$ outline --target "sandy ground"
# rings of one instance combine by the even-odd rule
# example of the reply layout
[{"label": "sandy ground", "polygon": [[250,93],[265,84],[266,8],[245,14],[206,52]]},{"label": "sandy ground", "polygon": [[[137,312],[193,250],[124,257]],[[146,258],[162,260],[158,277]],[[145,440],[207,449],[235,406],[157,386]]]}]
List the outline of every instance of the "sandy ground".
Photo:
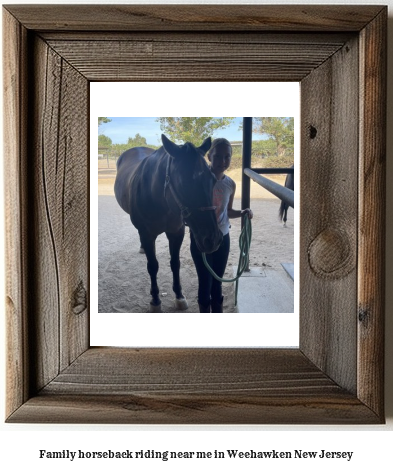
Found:
[{"label": "sandy ground", "polygon": [[[146,256],[139,253],[139,237],[128,216],[118,205],[113,194],[114,170],[99,170],[98,201],[99,210],[98,227],[99,238],[98,278],[99,282],[98,295],[98,309],[100,313],[144,313],[148,311],[150,296],[150,280],[146,267]],[[294,250],[293,241],[294,233],[293,210],[289,208],[287,227],[283,227],[278,217],[280,201],[252,181],[251,190],[251,207],[254,213],[250,259],[250,267],[281,268],[281,263],[294,263]],[[172,277],[169,262],[168,242],[164,233],[158,237],[156,244],[157,257],[160,265],[158,277],[163,312],[174,313],[174,295],[172,289]],[[197,277],[189,249],[189,233],[186,227],[186,234],[181,251],[181,280],[184,293],[190,307],[184,312],[195,313],[199,312],[197,302]],[[238,241],[240,233],[240,219],[233,219],[231,223],[231,249],[225,277],[232,278],[233,266],[237,266],[239,255]],[[234,283],[223,283],[224,312],[237,312],[234,303]],[[227,173],[237,182],[237,189],[234,208],[240,209],[241,169]],[[285,177],[273,178],[282,185]]]}]

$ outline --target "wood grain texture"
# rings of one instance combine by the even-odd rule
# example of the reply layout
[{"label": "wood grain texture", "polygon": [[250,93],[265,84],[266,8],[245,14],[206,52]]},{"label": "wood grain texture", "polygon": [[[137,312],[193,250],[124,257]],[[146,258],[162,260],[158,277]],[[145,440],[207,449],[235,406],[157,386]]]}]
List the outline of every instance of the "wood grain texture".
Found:
[{"label": "wood grain texture", "polygon": [[380,423],[379,419],[354,397],[349,395],[336,396],[330,392],[323,396],[287,398],[247,396],[240,393],[232,397],[226,395],[208,396],[203,395],[187,398],[175,394],[171,396],[95,395],[86,396],[74,395],[49,395],[33,397],[24,405],[7,421],[15,423],[79,423],[102,424],[256,424],[279,424],[288,423],[300,425],[307,424],[371,424]]},{"label": "wood grain texture", "polygon": [[95,42],[108,41],[133,42],[154,42],[197,43],[203,45],[206,43],[219,43],[242,44],[246,43],[255,44],[289,44],[293,45],[302,44],[313,44],[336,45],[338,49],[341,46],[352,37],[357,37],[358,32],[323,32],[319,31],[311,32],[286,32],[285,35],[279,32],[227,31],[196,31],[192,30],[184,31],[102,31],[51,30],[47,31],[39,31],[39,37],[49,44],[58,41],[72,41],[75,45],[79,41],[92,41],[93,38]]},{"label": "wood grain texture", "polygon": [[37,351],[38,357],[36,379],[39,388],[48,383],[58,372],[69,365],[88,345],[88,313],[87,309],[88,269],[88,188],[88,137],[86,133],[88,126],[88,85],[86,80],[40,39],[36,38],[34,46],[35,64],[34,73],[36,86],[34,90],[34,123],[37,127],[34,131],[34,155],[32,170],[34,201],[36,205],[34,214],[35,238],[35,254],[34,277],[36,295],[35,310],[39,316],[36,321]]},{"label": "wood grain texture", "polygon": [[342,391],[334,382],[315,368],[312,363],[297,350],[291,349],[273,350],[239,349],[137,349],[91,348],[66,369],[50,384],[43,389],[42,394],[70,394],[74,392],[84,395],[95,393],[125,395],[129,393],[151,393],[170,394],[174,392],[184,395],[195,393],[209,395],[228,393],[232,396],[240,391],[246,394],[264,393],[275,397],[284,386],[290,395],[310,395],[315,388],[321,390]]},{"label": "wood grain texture", "polygon": [[359,363],[358,372],[359,398],[372,409],[379,413],[383,407],[384,349],[385,265],[385,218],[386,186],[385,182],[386,164],[386,81],[387,41],[385,25],[387,20],[387,11],[385,10],[377,17],[375,21],[362,31],[360,38],[361,57],[360,74],[360,104],[361,108],[360,123],[361,129],[359,175],[359,213],[358,306],[358,355]]},{"label": "wood grain texture", "polygon": [[317,37],[313,43],[314,34],[307,38],[299,39],[294,43],[276,42],[265,35],[260,35],[251,42],[247,36],[243,36],[235,41],[226,35],[226,40],[220,35],[210,35],[210,42],[196,42],[198,35],[183,35],[181,41],[174,41],[172,36],[166,40],[164,35],[150,40],[111,40],[109,36],[106,41],[86,40],[71,41],[67,40],[52,40],[48,42],[62,57],[89,80],[122,81],[126,80],[167,81],[179,80],[192,81],[199,77],[205,81],[237,81],[246,76],[252,81],[257,80],[273,81],[284,80],[289,76],[295,81],[299,81],[339,49],[343,43],[324,43]]},{"label": "wood grain texture", "polygon": [[[89,90],[87,81],[73,68],[68,65],[58,54],[48,48],[47,54],[46,75],[52,79],[47,81],[44,118],[42,125],[43,148],[44,154],[43,158],[42,179],[44,183],[48,225],[51,229],[51,238],[56,260],[56,275],[59,294],[58,309],[60,320],[60,369],[66,367],[84,350],[88,347],[88,308],[87,293],[89,286],[89,269],[86,251],[89,247],[89,191],[89,137],[86,131],[89,125],[88,114],[88,98]],[[76,102],[79,108],[73,107]]]},{"label": "wood grain texture", "polygon": [[24,269],[26,264],[26,249],[25,245],[26,233],[26,211],[24,195],[27,175],[25,164],[22,159],[26,152],[25,130],[22,126],[23,118],[26,113],[26,92],[23,86],[26,80],[26,56],[22,53],[26,52],[27,37],[26,30],[7,12],[3,12],[3,57],[4,103],[3,113],[4,121],[3,148],[4,158],[4,175],[12,186],[5,186],[5,241],[7,250],[5,258],[6,285],[5,290],[7,341],[6,339],[7,357],[7,382],[6,409],[7,413],[11,413],[27,400],[29,395],[27,347],[26,291],[26,273]]},{"label": "wood grain texture", "polygon": [[[356,351],[357,221],[358,139],[358,49],[356,41],[350,41],[343,48],[306,78],[301,84],[302,111],[301,188],[301,213],[302,217],[300,255],[301,294],[300,299],[301,316],[300,321],[300,348],[323,371],[352,393],[356,394],[356,379],[357,357]],[[326,94],[315,93],[323,90]]]},{"label": "wood grain texture", "polygon": [[[222,8],[126,6],[14,6],[5,11],[5,109],[7,168],[7,322],[8,326],[7,417],[9,422],[168,423],[383,423],[383,254],[384,148],[385,144],[384,115],[386,55],[383,50],[386,33],[386,7],[259,6]],[[301,227],[301,350],[132,350],[89,348],[88,335],[89,262],[88,111],[88,80],[172,80],[174,67],[184,53],[177,80],[224,80],[221,70],[209,67],[219,60],[216,49],[225,57],[219,65],[238,69],[230,80],[266,80],[274,74],[282,80],[302,80]]]},{"label": "wood grain texture", "polygon": [[360,403],[357,398],[341,388],[314,366],[299,350],[205,349],[126,349],[92,348],[86,352],[37,396],[32,399],[8,420],[13,422],[58,423],[226,423],[279,423],[285,418],[293,423],[377,423],[377,417]]},{"label": "wood grain texture", "polygon": [[43,5],[6,5],[5,7],[28,28],[38,31],[52,30],[95,31],[99,30],[112,31],[190,31],[334,31],[359,31],[382,10],[380,6],[357,6],[313,5],[246,5],[181,5],[171,8],[166,5],[100,5],[100,7],[83,5],[51,5],[51,9]]}]

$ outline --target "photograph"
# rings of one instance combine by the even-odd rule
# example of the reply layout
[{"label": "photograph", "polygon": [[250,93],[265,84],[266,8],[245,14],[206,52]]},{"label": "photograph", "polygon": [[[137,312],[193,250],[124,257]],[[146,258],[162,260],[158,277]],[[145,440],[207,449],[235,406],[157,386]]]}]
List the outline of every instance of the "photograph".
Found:
[{"label": "photograph", "polygon": [[[294,117],[139,117],[98,117],[98,313],[182,312],[187,313],[294,313],[294,194],[295,134]],[[244,151],[244,119],[251,124],[250,133],[246,137],[249,152]],[[258,176],[252,180],[242,172],[245,168],[258,170]],[[265,173],[266,184],[253,181]],[[244,178],[252,182],[243,190]]]}]

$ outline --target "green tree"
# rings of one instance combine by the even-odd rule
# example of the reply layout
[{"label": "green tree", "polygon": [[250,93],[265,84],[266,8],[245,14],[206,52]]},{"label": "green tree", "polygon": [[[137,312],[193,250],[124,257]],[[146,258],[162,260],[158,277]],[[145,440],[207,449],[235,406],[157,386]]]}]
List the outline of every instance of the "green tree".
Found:
[{"label": "green tree", "polygon": [[130,137],[129,138],[127,143],[117,144],[112,144],[110,148],[110,152],[111,156],[117,158],[125,151],[133,147],[140,146],[145,146],[154,149],[160,148],[156,145],[147,144],[147,140],[139,134],[136,134],[134,138]]},{"label": "green tree", "polygon": [[112,142],[111,138],[108,137],[102,134],[98,136],[98,147],[101,148],[109,148],[112,146]]},{"label": "green tree", "polygon": [[228,127],[233,121],[234,117],[169,117],[159,117],[156,121],[160,123],[161,130],[174,142],[190,142],[199,146],[203,140],[214,135],[215,132],[221,129]]},{"label": "green tree", "polygon": [[260,159],[264,159],[272,156],[276,156],[277,152],[276,142],[275,141],[271,139],[266,139],[268,140],[263,140],[253,141],[252,144],[252,152],[255,157]]},{"label": "green tree", "polygon": [[130,137],[128,139],[127,146],[128,148],[135,147],[144,146],[148,146],[147,143],[146,138],[142,137],[139,133],[137,133],[134,138]]},{"label": "green tree", "polygon": [[283,156],[287,150],[293,153],[294,143],[294,117],[255,117],[254,119],[253,132],[260,134],[266,134],[271,139],[275,141],[276,147],[276,153],[277,157]]},{"label": "green tree", "polygon": [[111,119],[110,119],[106,117],[98,117],[98,127],[100,127],[103,123],[107,123],[111,122]]},{"label": "green tree", "polygon": [[111,155],[117,157],[117,158],[125,151],[131,147],[127,144],[112,144],[111,149]]}]

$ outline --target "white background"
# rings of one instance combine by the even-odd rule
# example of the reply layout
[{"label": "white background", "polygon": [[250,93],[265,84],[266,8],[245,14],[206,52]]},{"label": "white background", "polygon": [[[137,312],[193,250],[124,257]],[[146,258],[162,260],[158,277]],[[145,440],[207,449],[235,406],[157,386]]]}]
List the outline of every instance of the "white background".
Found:
[{"label": "white background", "polygon": [[[98,246],[97,153],[96,148],[91,147],[91,169],[90,173],[91,211],[90,293],[91,297],[90,340],[92,346],[166,347],[298,347],[298,252],[295,253],[295,314],[229,314],[217,315],[213,318],[202,315],[166,314],[141,314],[124,314],[98,313],[98,281],[97,266]],[[300,97],[299,83],[174,83],[109,83],[93,82],[90,87],[91,144],[98,143],[97,117],[128,117],[131,110],[134,117],[175,116],[234,116],[238,117],[268,116],[295,117],[295,137],[299,136],[299,115]],[[294,248],[298,250],[299,230],[298,205],[295,209],[295,237]],[[298,140],[295,140],[295,164],[299,165]],[[176,96],[188,100],[173,100]],[[253,219],[253,226],[258,225],[257,219]]]},{"label": "white background", "polygon": [[[392,320],[393,294],[393,271],[387,264],[386,320],[386,402],[387,424],[382,426],[203,426],[132,426],[80,425],[76,426],[52,425],[24,425],[2,424],[0,434],[0,468],[18,472],[27,471],[45,473],[72,471],[78,473],[85,473],[87,469],[94,469],[96,473],[116,469],[117,473],[149,472],[153,469],[164,472],[178,473],[204,471],[217,473],[220,468],[235,474],[241,469],[249,473],[271,472],[272,467],[278,470],[287,469],[304,473],[356,472],[374,471],[383,473],[392,471],[391,447],[393,443],[393,325]],[[199,461],[183,460],[165,462],[144,460],[133,464],[129,461],[78,461],[38,460],[38,449],[58,451],[65,449],[76,450],[120,450],[129,449],[134,450],[147,449],[179,451],[207,451],[232,449],[265,451],[274,449],[282,451],[300,449],[307,451],[326,449],[330,450],[355,451],[351,462],[340,460],[275,460],[270,461],[254,460],[232,461],[227,460]],[[364,1],[359,0],[352,2],[340,2],[356,4],[389,4],[389,44],[388,109],[388,131],[393,129],[392,102],[392,57],[393,53],[392,18],[393,0],[383,2],[372,0]],[[392,262],[393,226],[392,212],[393,206],[393,186],[388,186],[387,257],[388,264]],[[388,132],[388,166],[387,175],[389,184],[393,181],[393,135]],[[315,2],[304,0],[300,2],[284,2],[269,0],[270,4],[296,3],[311,4]],[[1,406],[4,406],[4,388],[0,387]],[[111,3],[105,2],[82,0],[84,4]],[[260,4],[261,2],[223,2],[217,1],[211,3],[249,3]],[[0,366],[3,370],[5,353],[3,349]],[[1,301],[4,301],[3,285],[0,285]],[[336,4],[325,0],[317,3]],[[133,3],[118,0],[113,3]],[[177,3],[167,0],[161,3]],[[6,3],[20,3],[11,0]],[[61,3],[80,3],[76,2],[56,2]],[[191,3],[210,3],[200,1]],[[0,213],[4,209],[0,204]]]}]

